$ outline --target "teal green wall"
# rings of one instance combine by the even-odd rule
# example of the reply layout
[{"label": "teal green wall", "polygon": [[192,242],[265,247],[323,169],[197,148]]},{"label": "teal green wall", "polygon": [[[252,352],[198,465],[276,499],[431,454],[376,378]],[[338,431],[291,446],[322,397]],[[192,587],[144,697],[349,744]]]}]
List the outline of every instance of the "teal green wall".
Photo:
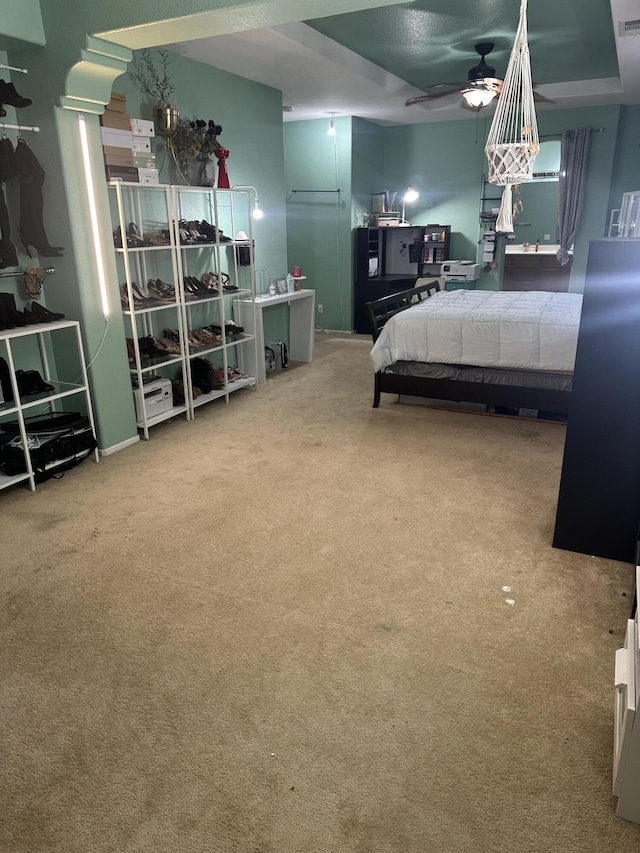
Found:
[{"label": "teal green wall", "polygon": [[367,225],[371,208],[371,193],[377,191],[371,187],[380,188],[384,182],[384,129],[380,126],[359,118],[352,118],[352,197],[353,227],[362,227]]},{"label": "teal green wall", "polygon": [[[316,304],[324,305],[324,312],[316,317],[317,326],[322,329],[347,331],[353,329],[352,312],[352,283],[353,275],[351,221],[351,161],[352,139],[351,119],[347,117],[336,117],[336,136],[328,135],[329,118],[320,120],[287,123],[284,128],[285,146],[285,186],[287,205],[287,233],[289,265],[299,265],[307,279],[305,286],[316,289]],[[341,193],[302,193],[291,190],[333,190],[340,189]]]}]

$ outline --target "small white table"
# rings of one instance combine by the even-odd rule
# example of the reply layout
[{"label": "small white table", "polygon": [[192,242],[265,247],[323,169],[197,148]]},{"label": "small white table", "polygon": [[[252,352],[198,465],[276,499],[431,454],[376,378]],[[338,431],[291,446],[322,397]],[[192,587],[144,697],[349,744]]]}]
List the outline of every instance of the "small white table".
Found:
[{"label": "small white table", "polygon": [[241,324],[247,333],[255,336],[256,340],[257,363],[254,368],[250,363],[246,365],[250,373],[255,376],[258,383],[266,382],[265,348],[263,318],[264,308],[285,304],[289,306],[289,359],[293,361],[311,363],[313,358],[315,319],[315,290],[305,289],[283,294],[257,296],[254,302],[244,301],[240,303]]}]

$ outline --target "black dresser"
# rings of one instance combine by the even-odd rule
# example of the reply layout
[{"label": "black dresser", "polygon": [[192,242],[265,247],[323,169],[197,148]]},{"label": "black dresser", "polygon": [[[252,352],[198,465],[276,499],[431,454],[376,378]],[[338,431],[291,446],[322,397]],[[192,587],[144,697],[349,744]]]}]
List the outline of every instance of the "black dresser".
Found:
[{"label": "black dresser", "polygon": [[634,562],[640,512],[640,239],[601,239],[590,243],[583,303],[553,543],[555,547],[630,563]]}]

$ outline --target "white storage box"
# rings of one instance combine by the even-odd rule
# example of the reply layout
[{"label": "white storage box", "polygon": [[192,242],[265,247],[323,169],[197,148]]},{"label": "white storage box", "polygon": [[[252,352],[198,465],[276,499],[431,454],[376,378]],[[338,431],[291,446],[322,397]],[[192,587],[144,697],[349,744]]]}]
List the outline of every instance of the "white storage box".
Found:
[{"label": "white storage box", "polygon": [[134,136],[151,137],[155,136],[154,122],[131,117],[130,121],[131,129]]},{"label": "white storage box", "polygon": [[101,129],[102,142],[103,146],[108,146],[132,149],[133,141],[133,133],[129,130],[122,130],[103,126]]},{"label": "white storage box", "polygon": [[132,152],[132,163],[138,168],[156,168],[156,155],[145,152]]},{"label": "white storage box", "polygon": [[[142,394],[143,392],[147,419],[151,419],[172,409],[173,405],[171,379],[161,377],[143,385]],[[143,420],[142,398],[141,389],[136,387],[133,391],[136,415],[137,422],[140,424]]]},{"label": "white storage box", "polygon": [[138,137],[140,136],[133,137],[133,133],[129,132],[132,140],[130,146],[134,152],[145,153],[151,153],[151,146],[149,137]]},{"label": "white storage box", "polygon": [[159,184],[159,173],[158,169],[152,168],[138,168],[138,178],[140,183],[147,184]]}]

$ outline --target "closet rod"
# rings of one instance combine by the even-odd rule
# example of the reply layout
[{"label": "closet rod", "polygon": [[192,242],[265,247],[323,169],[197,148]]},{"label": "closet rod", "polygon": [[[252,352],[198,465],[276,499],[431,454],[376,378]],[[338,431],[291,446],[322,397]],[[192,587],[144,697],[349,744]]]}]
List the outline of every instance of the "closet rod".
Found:
[{"label": "closet rod", "polygon": [[28,131],[39,132],[40,128],[37,126],[30,126],[11,124],[0,122],[0,128],[5,129],[11,129],[21,131]]},{"label": "closet rod", "polygon": [[[21,271],[9,272],[0,272],[0,278],[16,277],[28,274],[27,270],[19,270]],[[51,275],[55,274],[55,268],[49,267],[42,271],[44,274]]]},{"label": "closet rod", "polygon": [[293,193],[340,193],[341,189],[336,189],[293,189],[289,192]]},{"label": "closet rod", "polygon": [[2,64],[0,64],[0,69],[6,69],[14,71],[17,71],[21,73],[26,74],[28,73],[28,69],[24,68],[18,67]]}]

